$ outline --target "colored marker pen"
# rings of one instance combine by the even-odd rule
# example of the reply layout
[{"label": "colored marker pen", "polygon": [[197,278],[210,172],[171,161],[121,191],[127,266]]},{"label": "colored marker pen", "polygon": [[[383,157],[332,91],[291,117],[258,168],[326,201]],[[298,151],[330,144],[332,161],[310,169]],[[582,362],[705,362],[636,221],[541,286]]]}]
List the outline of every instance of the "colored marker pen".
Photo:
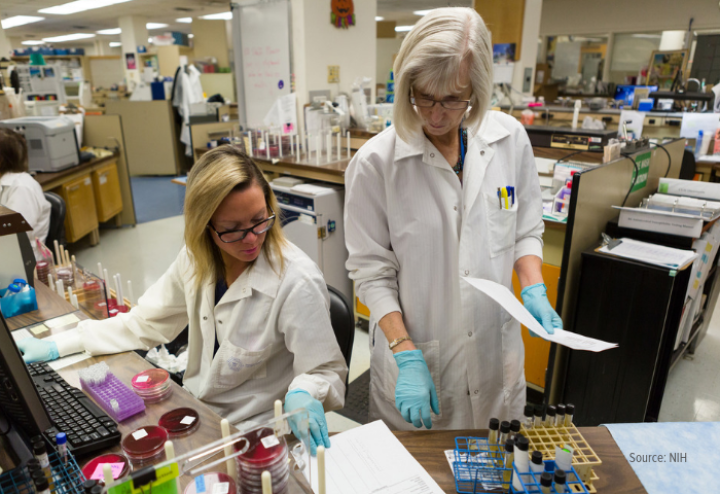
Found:
[{"label": "colored marker pen", "polygon": [[533,428],[533,413],[534,407],[531,405],[526,405],[524,409],[524,427],[529,430]]}]

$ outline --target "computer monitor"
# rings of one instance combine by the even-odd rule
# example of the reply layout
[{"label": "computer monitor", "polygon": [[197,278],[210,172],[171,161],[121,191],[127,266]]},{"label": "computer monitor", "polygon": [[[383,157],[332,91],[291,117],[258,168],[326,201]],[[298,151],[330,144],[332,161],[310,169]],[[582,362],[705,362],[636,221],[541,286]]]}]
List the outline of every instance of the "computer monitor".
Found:
[{"label": "computer monitor", "polygon": [[627,105],[632,105],[634,98],[634,93],[636,88],[648,88],[650,93],[658,90],[658,86],[652,86],[630,85],[618,85],[616,88],[614,98],[616,100],[620,100],[625,101]]},{"label": "computer monitor", "polygon": [[21,354],[8,327],[4,316],[0,313],[0,408],[7,419],[11,421],[25,436],[26,442],[30,438],[41,434],[52,426],[51,422],[39,395],[34,382],[24,362]]}]

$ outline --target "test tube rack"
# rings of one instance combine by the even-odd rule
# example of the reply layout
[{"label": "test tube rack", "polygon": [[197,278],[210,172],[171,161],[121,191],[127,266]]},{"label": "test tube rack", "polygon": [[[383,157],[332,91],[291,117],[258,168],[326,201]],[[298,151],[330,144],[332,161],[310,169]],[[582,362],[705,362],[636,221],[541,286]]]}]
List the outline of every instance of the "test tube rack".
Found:
[{"label": "test tube rack", "polygon": [[[70,451],[66,453],[65,462],[61,461],[59,456],[55,451],[50,451],[48,455],[50,464],[52,478],[50,482],[50,489],[53,494],[83,494],[82,483],[86,480]],[[4,494],[35,494],[35,487],[26,466],[20,466],[0,475],[0,491]]]},{"label": "test tube rack", "polygon": [[[457,492],[461,494],[489,493],[508,492],[516,494],[541,494],[540,483],[540,474],[529,471],[521,472],[514,467],[504,469],[503,458],[503,444],[491,445],[486,438],[467,437],[463,436],[455,439],[456,446],[454,452],[453,470]],[[566,492],[578,494],[590,494],[574,467],[571,467],[570,471],[566,471]],[[518,475],[521,481],[522,489],[515,489],[512,485],[512,474]],[[544,460],[545,471],[555,471],[555,460]],[[560,493],[553,484],[550,493]]]},{"label": "test tube rack", "polygon": [[95,400],[112,418],[118,422],[122,421],[145,410],[145,402],[116,377],[112,372],[108,371],[104,381],[96,384],[87,382],[81,378],[80,380],[81,388]]},{"label": "test tube rack", "polygon": [[569,444],[573,449],[572,465],[591,494],[596,492],[593,484],[598,478],[594,471],[594,467],[600,466],[602,462],[599,457],[574,425],[570,424],[569,426],[554,426],[548,427],[540,426],[527,429],[523,426],[519,432],[529,439],[529,452],[537,450],[543,454],[544,460],[555,460],[555,446],[563,447]]}]

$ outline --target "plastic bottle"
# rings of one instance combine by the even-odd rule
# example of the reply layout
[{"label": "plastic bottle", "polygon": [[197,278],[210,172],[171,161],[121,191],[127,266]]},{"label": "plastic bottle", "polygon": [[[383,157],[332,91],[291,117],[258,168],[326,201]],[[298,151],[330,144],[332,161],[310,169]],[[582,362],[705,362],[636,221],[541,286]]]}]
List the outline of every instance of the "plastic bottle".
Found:
[{"label": "plastic bottle", "polygon": [[67,464],[67,437],[66,433],[62,432],[58,432],[55,437],[58,454],[60,460],[63,464]]},{"label": "plastic bottle", "polygon": [[696,160],[701,156],[702,150],[702,146],[704,133],[703,130],[699,130],[698,135],[695,146],[695,156]]},{"label": "plastic bottle", "polygon": [[6,292],[3,298],[7,298],[11,297],[20,292],[22,288],[16,284],[15,283],[11,283],[8,287]]},{"label": "plastic bottle", "polygon": [[20,292],[25,292],[30,291],[30,287],[27,282],[26,280],[18,278],[17,278],[13,280],[13,284],[17,284],[20,288]]}]

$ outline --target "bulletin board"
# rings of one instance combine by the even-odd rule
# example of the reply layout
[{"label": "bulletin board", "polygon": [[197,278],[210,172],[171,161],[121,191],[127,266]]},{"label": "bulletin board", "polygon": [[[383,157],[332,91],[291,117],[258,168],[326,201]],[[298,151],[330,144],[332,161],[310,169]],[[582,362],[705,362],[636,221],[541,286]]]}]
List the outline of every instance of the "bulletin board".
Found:
[{"label": "bulletin board", "polygon": [[666,90],[670,90],[677,74],[679,70],[685,75],[687,63],[689,56],[688,50],[675,50],[673,51],[653,51],[650,59],[648,71],[648,80],[647,85],[652,86],[658,86],[660,91]]},{"label": "bulletin board", "polygon": [[240,113],[241,103],[239,98],[243,95],[244,117],[240,114],[240,122],[252,126],[263,126],[263,120],[277,99],[291,93],[291,62],[290,39],[291,34],[290,15],[290,2],[286,0],[267,0],[262,2],[237,4],[232,4],[233,20],[233,40],[236,68],[240,65],[242,75],[237,78],[237,93]]}]

